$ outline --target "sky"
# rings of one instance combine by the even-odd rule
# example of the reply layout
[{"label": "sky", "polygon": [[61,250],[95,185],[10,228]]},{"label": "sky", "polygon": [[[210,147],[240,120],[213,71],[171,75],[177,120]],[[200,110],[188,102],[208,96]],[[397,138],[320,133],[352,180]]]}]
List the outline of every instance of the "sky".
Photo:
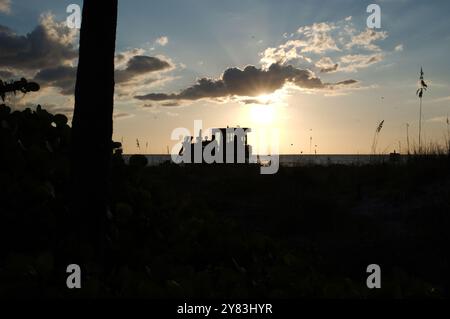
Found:
[{"label": "sky", "polygon": [[[146,153],[163,154],[174,150],[178,140],[171,140],[173,130],[182,127],[194,133],[194,121],[200,120],[206,136],[208,128],[232,126],[249,127],[253,129],[249,140],[255,151],[285,154],[365,154],[370,153],[376,127],[384,120],[376,152],[407,151],[407,125],[411,147],[418,140],[419,100],[416,93],[421,66],[429,88],[423,99],[423,139],[428,143],[443,143],[448,131],[447,117],[450,112],[450,65],[447,60],[450,49],[450,2],[443,0],[420,1],[406,0],[363,1],[359,0],[238,0],[167,0],[161,1],[119,0],[119,11],[116,50],[116,82],[114,140],[123,142],[125,153]],[[49,110],[71,116],[74,102],[73,93],[77,63],[79,30],[67,28],[67,6],[73,4],[82,5],[82,1],[33,0],[0,0],[0,79],[9,80],[25,77],[41,84],[41,92],[8,98],[7,103],[15,108],[35,107],[38,103]],[[366,22],[370,14],[365,10],[373,2],[381,7],[381,28],[369,29]]]}]

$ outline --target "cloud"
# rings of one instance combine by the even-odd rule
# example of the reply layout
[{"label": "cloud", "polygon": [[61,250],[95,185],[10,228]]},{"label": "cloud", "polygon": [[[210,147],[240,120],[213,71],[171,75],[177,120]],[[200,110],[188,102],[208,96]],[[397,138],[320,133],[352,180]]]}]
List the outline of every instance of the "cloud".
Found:
[{"label": "cloud", "polygon": [[305,26],[298,29],[297,32],[301,35],[302,39],[298,42],[300,47],[302,47],[302,52],[310,52],[319,54],[328,51],[338,51],[340,50],[337,46],[336,42],[330,33],[332,30],[336,29],[337,25],[323,22],[321,23],[315,23],[310,26]]},{"label": "cloud", "polygon": [[115,67],[118,69],[125,67],[130,60],[135,56],[139,55],[143,55],[145,52],[145,50],[140,48],[133,48],[133,49],[121,52],[115,55]]},{"label": "cloud", "polygon": [[405,49],[404,48],[403,44],[400,44],[396,46],[394,50],[397,52],[401,52]]},{"label": "cloud", "polygon": [[117,112],[119,113],[114,113],[113,116],[114,120],[120,120],[134,117],[134,114],[122,112]]},{"label": "cloud", "polygon": [[367,28],[366,30],[352,37],[351,42],[347,43],[346,46],[347,49],[350,49],[356,46],[364,49],[370,51],[381,51],[380,47],[374,44],[373,42],[386,39],[387,37],[387,31],[376,31],[372,29]]},{"label": "cloud", "polygon": [[41,84],[41,86],[56,87],[61,89],[61,94],[66,95],[70,95],[74,92],[77,69],[78,68],[69,66],[58,66],[56,67],[44,69],[38,72],[35,76],[35,80]]},{"label": "cloud", "polygon": [[169,40],[167,36],[162,36],[160,37],[155,40],[155,44],[157,44],[161,46],[166,46],[168,44]]},{"label": "cloud", "polygon": [[337,71],[339,64],[338,65],[337,63],[332,66],[327,68],[324,68],[320,69],[320,72],[323,73],[329,73]]},{"label": "cloud", "polygon": [[[260,63],[266,67],[275,63],[279,63],[283,64],[296,62],[298,64],[312,64],[312,59],[306,55],[311,54],[322,54],[329,51],[341,51],[335,39],[334,33],[340,28],[340,24],[323,22],[300,27],[295,34],[291,35],[289,40],[275,48],[272,47],[268,48],[260,54],[261,58]],[[292,38],[296,36],[296,40]]]},{"label": "cloud", "polygon": [[262,56],[260,62],[265,68],[271,65],[276,63],[281,64],[291,63],[296,62],[294,63],[300,64],[313,65],[311,59],[299,53],[299,49],[301,46],[300,42],[296,40],[289,40],[284,44],[276,48],[267,48],[264,52],[260,54]]},{"label": "cloud", "polygon": [[[173,68],[172,63],[156,57],[143,56],[139,55],[130,58],[125,69],[117,70],[115,73],[116,83],[119,87],[118,93],[120,93],[120,87],[134,83],[137,79],[142,80],[143,84],[149,84],[159,79],[142,79],[139,77],[151,74],[156,72],[169,70]],[[42,87],[55,87],[60,89],[60,93],[64,95],[72,95],[74,92],[77,71],[77,67],[61,65],[60,66],[43,69],[36,74],[34,79],[41,84]],[[120,61],[124,57],[120,54],[115,59]]]},{"label": "cloud", "polygon": [[3,13],[7,14],[11,13],[11,1],[9,0],[0,0],[0,12]]},{"label": "cloud", "polygon": [[[36,81],[40,84],[41,90],[37,93],[29,96],[35,101],[52,101],[59,98],[58,104],[74,104],[69,99],[74,93],[77,72],[79,32],[66,26],[65,21],[58,22],[51,13],[41,15],[38,25],[32,31],[26,34],[17,34],[10,28],[0,24],[0,79],[7,80],[24,76],[28,79]],[[115,58],[116,100],[122,102],[128,102],[137,94],[148,91],[153,87],[163,84],[174,79],[174,77],[165,73],[175,69],[175,64],[169,58],[162,56],[146,56],[146,50],[138,48],[129,50],[118,53]],[[167,43],[168,39],[161,39],[161,44]]]},{"label": "cloud", "polygon": [[335,72],[338,68],[339,64],[334,62],[333,61],[330,57],[323,57],[316,63],[316,67],[320,68],[320,73],[328,73]]},{"label": "cloud", "polygon": [[154,72],[163,71],[167,71],[173,69],[173,65],[167,61],[157,57],[153,57],[141,55],[136,55],[130,59],[127,63],[126,68],[121,70],[117,70],[115,76],[117,84],[123,84],[130,81],[138,76]]},{"label": "cloud", "polygon": [[350,80],[346,80],[338,82],[334,84],[331,85],[333,86],[339,86],[352,85],[358,83],[358,81],[351,79]]},{"label": "cloud", "polygon": [[273,101],[272,100],[262,101],[259,99],[251,98],[249,99],[240,99],[239,102],[240,102],[247,105],[252,104],[265,105],[269,105],[273,103]]},{"label": "cloud", "polygon": [[161,103],[160,105],[164,107],[176,107],[180,106],[180,103],[175,101],[173,101],[169,102]]},{"label": "cloud", "polygon": [[381,54],[371,54],[367,55],[363,54],[351,55],[342,56],[340,59],[340,70],[346,72],[355,72],[359,69],[367,68],[369,66],[377,63],[382,61],[385,55]]},{"label": "cloud", "polygon": [[68,64],[79,55],[75,46],[76,33],[73,29],[67,28],[63,22],[59,23],[55,21],[53,15],[47,14],[41,17],[40,24],[30,33],[24,36],[18,35],[6,26],[0,25],[0,67],[6,67],[18,70],[35,70],[52,67],[56,65]]},{"label": "cloud", "polygon": [[[351,16],[336,22],[326,22],[316,23],[298,28],[297,32],[293,34],[279,46],[266,48],[260,55],[261,57],[260,62],[263,67],[268,67],[274,63],[287,64],[310,69],[316,72],[327,73],[342,71],[343,72],[354,72],[357,70],[371,65],[382,60],[384,57],[383,51],[377,42],[384,40],[388,37],[387,31],[377,31],[370,29],[365,29],[359,32],[353,23]],[[364,62],[359,59],[349,60],[348,56],[370,56]],[[342,68],[338,60],[345,59],[346,63]],[[397,46],[396,51],[400,50],[404,47]],[[355,61],[355,65],[350,65],[351,61]],[[372,58],[371,62],[367,62]]]},{"label": "cloud", "polygon": [[178,94],[153,93],[136,96],[136,99],[145,101],[188,100],[197,100],[207,98],[211,99],[238,96],[255,97],[264,94],[269,94],[274,92],[279,89],[283,88],[285,84],[289,83],[299,88],[310,89],[321,89],[330,88],[333,84],[324,83],[309,70],[296,68],[290,65],[272,64],[268,69],[264,69],[253,66],[248,66],[243,70],[236,68],[228,68],[219,79],[202,78],[194,85],[185,89]]}]

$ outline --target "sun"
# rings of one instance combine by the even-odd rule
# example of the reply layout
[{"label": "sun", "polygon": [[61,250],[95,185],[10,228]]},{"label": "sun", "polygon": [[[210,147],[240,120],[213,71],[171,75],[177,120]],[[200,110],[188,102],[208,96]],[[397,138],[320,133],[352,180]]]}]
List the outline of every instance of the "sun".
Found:
[{"label": "sun", "polygon": [[277,110],[282,102],[283,98],[283,94],[281,90],[270,94],[263,94],[258,96],[253,99],[255,100],[250,106],[250,118],[253,123],[257,125],[271,125],[275,124],[277,117],[278,112]]},{"label": "sun", "polygon": [[267,125],[274,124],[276,116],[276,112],[275,107],[274,105],[260,105],[256,104],[250,106],[250,117],[251,121],[255,124],[262,125]]},{"label": "sun", "polygon": [[241,119],[253,128],[260,127],[275,127],[279,125],[285,111],[286,102],[285,99],[287,95],[285,90],[281,89],[269,94],[262,94],[255,96],[242,97],[242,104],[245,105],[241,110]]}]

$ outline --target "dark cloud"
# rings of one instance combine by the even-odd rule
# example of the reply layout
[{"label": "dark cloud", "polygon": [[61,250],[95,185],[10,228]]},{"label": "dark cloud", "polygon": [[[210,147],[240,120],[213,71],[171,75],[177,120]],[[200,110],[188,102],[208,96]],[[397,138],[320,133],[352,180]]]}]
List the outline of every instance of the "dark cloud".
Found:
[{"label": "dark cloud", "polygon": [[117,120],[129,118],[134,116],[132,115],[134,114],[121,112],[119,113],[115,113],[113,116],[114,119]]},{"label": "dark cloud", "polygon": [[332,67],[322,68],[320,71],[320,73],[329,73],[337,71],[339,65],[338,64],[334,64]]},{"label": "dark cloud", "polygon": [[358,83],[358,81],[351,79],[349,80],[341,81],[334,84],[335,85],[350,85]]},{"label": "dark cloud", "polygon": [[179,103],[175,101],[170,101],[172,102],[167,102],[161,103],[161,106],[166,107],[175,107],[180,106],[180,103]]},{"label": "dark cloud", "polygon": [[164,101],[167,100],[196,100],[204,98],[215,98],[233,96],[247,96],[254,97],[259,95],[272,93],[277,90],[282,88],[287,82],[291,83],[301,88],[312,89],[319,89],[328,88],[330,84],[325,84],[310,71],[296,68],[290,65],[273,64],[266,70],[252,66],[248,66],[243,70],[236,68],[230,68],[225,71],[219,80],[205,78],[201,79],[194,85],[176,94],[153,93],[134,97],[140,100]]},{"label": "dark cloud", "polygon": [[[6,26],[0,24],[0,69],[6,69],[1,71],[0,78],[9,79],[15,74],[25,74],[29,77],[34,74],[34,79],[43,87],[55,87],[60,89],[62,95],[72,95],[75,87],[77,68],[75,64],[78,57],[77,38],[77,32],[67,27],[64,22],[55,22],[53,15],[43,15],[38,26],[31,32],[25,35],[19,35]],[[117,85],[125,85],[133,83],[137,79],[142,80],[140,85],[148,85],[158,80],[158,78],[139,77],[150,73],[170,70],[174,68],[169,59],[142,55],[143,50],[135,49],[121,53],[116,56],[116,64],[118,68],[115,76]]]},{"label": "dark cloud", "polygon": [[44,17],[40,24],[30,33],[24,36],[15,34],[12,30],[5,26],[0,25],[0,67],[6,66],[10,68],[21,70],[36,70],[62,64],[67,61],[75,59],[79,54],[70,39],[69,31],[63,29],[60,25],[56,24],[51,17]]},{"label": "dark cloud", "polygon": [[251,104],[268,105],[269,105],[273,102],[271,101],[263,101],[256,99],[242,99],[244,100],[240,100],[240,102],[246,104],[246,105]]},{"label": "dark cloud", "polygon": [[381,61],[382,58],[379,56],[374,56],[370,58],[367,62],[367,64],[371,64],[376,63],[380,61]]},{"label": "dark cloud", "polygon": [[174,94],[156,93],[150,93],[150,94],[143,96],[137,96],[134,98],[141,100],[162,101],[173,99],[176,99],[176,95]]},{"label": "dark cloud", "polygon": [[[61,94],[66,95],[73,95],[76,81],[77,67],[65,66],[58,66],[40,70],[35,76],[35,80],[43,87],[56,87],[61,89]],[[127,65],[127,68],[123,70],[116,70],[116,83],[123,85],[130,81],[137,76],[148,73],[164,70],[173,67],[167,62],[154,57],[142,56],[136,56],[131,58]],[[146,80],[145,83],[152,81],[150,80]]]},{"label": "dark cloud", "polygon": [[366,68],[369,66],[382,61],[384,57],[384,54],[364,55],[366,54],[358,54],[354,55],[347,55],[340,58],[341,63],[340,66],[340,70],[346,72],[354,72],[360,69]]},{"label": "dark cloud", "polygon": [[[164,60],[154,57],[139,55],[133,57],[129,60],[125,69],[121,70],[117,70],[115,75],[116,83],[124,83],[129,81],[137,76],[153,72],[163,71],[171,69],[172,65],[168,62]],[[118,60],[122,59],[119,55]]]},{"label": "dark cloud", "polygon": [[40,71],[36,74],[35,79],[42,86],[57,87],[61,89],[61,93],[65,95],[70,95],[74,92],[77,69],[78,68],[69,66],[60,66],[46,69]]}]

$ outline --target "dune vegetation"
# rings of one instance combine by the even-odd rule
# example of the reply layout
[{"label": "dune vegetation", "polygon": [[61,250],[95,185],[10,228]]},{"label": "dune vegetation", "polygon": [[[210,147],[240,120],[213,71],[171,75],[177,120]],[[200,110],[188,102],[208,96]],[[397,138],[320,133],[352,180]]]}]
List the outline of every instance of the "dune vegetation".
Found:
[{"label": "dune vegetation", "polygon": [[[0,113],[0,296],[35,297],[121,297],[168,298],[201,297],[210,298],[233,297],[255,297],[288,298],[310,297],[377,298],[448,297],[449,281],[448,241],[449,237],[450,160],[448,154],[411,155],[405,163],[388,163],[358,166],[332,166],[282,167],[276,175],[260,175],[257,166],[211,166],[195,165],[183,167],[169,163],[154,167],[147,167],[145,157],[133,156],[128,165],[124,163],[119,148],[113,155],[111,199],[104,236],[103,255],[99,259],[88,241],[68,239],[68,228],[75,222],[69,213],[70,173],[69,151],[71,130],[64,115],[52,115],[40,107],[35,110],[14,111],[2,104]],[[83,289],[69,291],[66,286],[66,262],[74,250],[80,250],[87,265],[83,272]],[[383,290],[369,290],[366,285],[366,267],[373,263],[381,265]]]}]

